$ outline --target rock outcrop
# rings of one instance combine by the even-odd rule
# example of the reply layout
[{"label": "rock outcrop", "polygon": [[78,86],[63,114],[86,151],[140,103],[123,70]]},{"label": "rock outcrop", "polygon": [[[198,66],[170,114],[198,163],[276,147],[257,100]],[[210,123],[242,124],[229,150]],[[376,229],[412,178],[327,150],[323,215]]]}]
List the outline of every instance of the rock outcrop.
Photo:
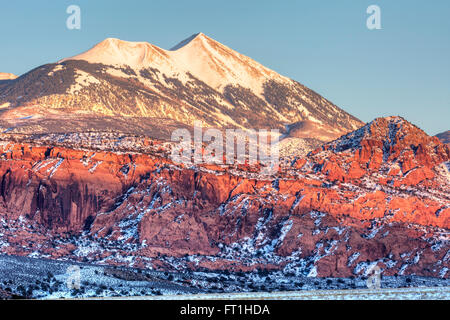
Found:
[{"label": "rock outcrop", "polygon": [[408,274],[448,277],[450,212],[449,147],[399,117],[377,119],[358,130],[315,150],[303,159],[283,159],[279,172],[271,177],[258,177],[248,165],[235,167],[204,165],[188,168],[174,164],[163,153],[165,146],[148,140],[142,147],[154,145],[143,153],[131,152],[103,139],[103,144],[112,146],[109,151],[77,148],[54,144],[41,145],[23,141],[17,137],[1,143],[0,185],[0,247],[2,252],[21,255],[38,254],[43,256],[164,269],[194,268],[252,270],[261,265],[305,275],[345,277],[369,272],[371,266],[378,265],[385,275]]}]

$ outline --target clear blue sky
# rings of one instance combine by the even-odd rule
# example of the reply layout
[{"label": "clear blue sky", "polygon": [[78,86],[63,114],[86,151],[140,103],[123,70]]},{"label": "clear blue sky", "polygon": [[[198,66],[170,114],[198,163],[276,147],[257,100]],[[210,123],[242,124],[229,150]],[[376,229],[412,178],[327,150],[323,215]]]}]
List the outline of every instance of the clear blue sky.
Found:
[{"label": "clear blue sky", "polygon": [[[166,49],[194,33],[201,32],[260,62],[265,65],[308,86],[347,111],[366,122],[380,116],[401,115],[432,135],[450,129],[450,0],[421,1],[417,0],[319,0],[297,1],[231,0],[224,1],[206,0],[122,1],[62,0],[0,1],[0,72],[10,72],[20,75],[37,66],[85,51],[108,36],[131,41],[147,41]],[[81,30],[67,30],[66,25],[66,8],[71,4],[80,5],[82,12]],[[382,30],[369,31],[366,27],[366,8],[372,4],[380,5]]]}]

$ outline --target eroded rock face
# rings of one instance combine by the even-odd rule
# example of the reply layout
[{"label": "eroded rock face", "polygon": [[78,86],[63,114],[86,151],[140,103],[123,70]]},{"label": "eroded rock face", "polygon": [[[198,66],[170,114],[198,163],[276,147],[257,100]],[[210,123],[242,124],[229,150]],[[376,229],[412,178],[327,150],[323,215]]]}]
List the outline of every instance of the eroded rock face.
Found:
[{"label": "eroded rock face", "polygon": [[231,175],[229,168],[208,165],[189,169],[175,165],[168,159],[152,152],[135,154],[127,152],[76,150],[59,146],[40,146],[19,142],[2,144],[0,167],[1,187],[0,210],[2,235],[0,241],[8,245],[0,246],[4,253],[28,255],[32,253],[55,258],[67,258],[164,269],[195,268],[251,270],[261,266],[315,276],[347,277],[353,274],[363,274],[376,264],[387,274],[415,274],[448,277],[450,212],[449,147],[400,118],[378,119],[357,131],[318,149],[305,158],[286,162],[275,177],[267,178],[253,176],[251,168],[240,166]]}]

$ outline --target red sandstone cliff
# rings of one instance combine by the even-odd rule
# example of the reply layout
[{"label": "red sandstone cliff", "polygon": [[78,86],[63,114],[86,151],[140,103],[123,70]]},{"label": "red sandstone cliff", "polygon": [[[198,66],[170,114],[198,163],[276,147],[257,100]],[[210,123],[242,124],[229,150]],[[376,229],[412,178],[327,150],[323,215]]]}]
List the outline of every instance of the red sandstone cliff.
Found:
[{"label": "red sandstone cliff", "polygon": [[1,241],[9,245],[1,247],[2,252],[25,255],[34,252],[47,256],[125,264],[142,267],[173,268],[178,265],[196,268],[250,270],[262,265],[273,269],[296,270],[317,276],[348,276],[366,272],[371,264],[378,264],[385,274],[417,274],[448,277],[450,212],[449,148],[401,118],[393,117],[379,119],[314,151],[306,159],[296,159],[293,165],[282,166],[278,175],[269,180],[252,179],[244,166],[235,175],[220,167],[205,166],[194,169],[180,168],[158,154],[141,154],[75,150],[57,146],[39,146],[28,143],[2,143],[1,148],[2,158],[0,165],[1,186],[0,191]]}]

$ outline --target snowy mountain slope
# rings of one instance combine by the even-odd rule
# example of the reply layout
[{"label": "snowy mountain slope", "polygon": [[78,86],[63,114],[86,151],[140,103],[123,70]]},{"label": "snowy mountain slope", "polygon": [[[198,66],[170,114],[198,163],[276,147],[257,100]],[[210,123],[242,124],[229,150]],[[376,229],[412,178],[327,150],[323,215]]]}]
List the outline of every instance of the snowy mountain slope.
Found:
[{"label": "snowy mountain slope", "polygon": [[304,134],[302,138],[317,138],[339,136],[360,127],[363,123],[311,90],[297,82],[284,77],[241,54],[200,33],[189,38],[170,50],[164,50],[146,42],[130,42],[108,38],[82,54],[37,68],[11,82],[0,84],[0,105],[4,106],[0,112],[0,120],[4,121],[3,128],[13,130],[18,128],[17,119],[31,119],[28,124],[21,120],[20,131],[32,131],[38,119],[65,119],[82,115],[120,117],[165,118],[191,126],[196,119],[202,121],[205,125],[223,128],[235,127],[246,128],[275,128],[285,131],[285,125],[307,120],[321,126],[321,137]]},{"label": "snowy mountain slope", "polygon": [[1,73],[0,71],[0,80],[12,80],[17,78],[17,76],[11,73]]},{"label": "snowy mountain slope", "polygon": [[198,33],[181,42],[170,50],[165,50],[145,42],[131,42],[110,38],[106,39],[89,50],[79,55],[61,60],[61,62],[72,60],[83,60],[93,63],[99,63],[118,66],[128,66],[136,70],[151,66],[168,75],[174,76],[189,73],[216,90],[222,91],[226,85],[239,85],[250,89],[262,97],[264,83],[269,79],[289,82],[290,80],[265,67],[251,59],[225,46],[201,33]]}]

